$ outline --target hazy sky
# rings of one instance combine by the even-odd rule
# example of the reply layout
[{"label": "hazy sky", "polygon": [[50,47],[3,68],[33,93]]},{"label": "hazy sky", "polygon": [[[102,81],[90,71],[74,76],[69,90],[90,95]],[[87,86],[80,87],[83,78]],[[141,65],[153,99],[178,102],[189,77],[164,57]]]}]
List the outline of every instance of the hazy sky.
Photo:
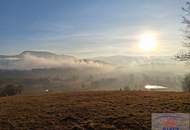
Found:
[{"label": "hazy sky", "polygon": [[148,53],[150,55],[174,55],[181,46],[182,36],[182,30],[183,28],[181,16],[184,14],[181,8],[185,4],[185,0],[0,0],[0,54],[14,54],[26,50],[45,50],[61,54],[69,54],[82,57],[91,57],[103,55],[105,56],[110,55],[147,55],[147,53],[141,50],[138,47],[139,36],[145,32],[152,32],[156,34],[157,44],[159,47],[155,50]]}]

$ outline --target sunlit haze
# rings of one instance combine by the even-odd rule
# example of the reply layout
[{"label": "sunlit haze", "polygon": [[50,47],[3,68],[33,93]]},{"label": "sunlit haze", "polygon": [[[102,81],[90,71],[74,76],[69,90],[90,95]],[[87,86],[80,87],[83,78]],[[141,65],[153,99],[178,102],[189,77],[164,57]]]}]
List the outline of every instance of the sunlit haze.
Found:
[{"label": "sunlit haze", "polygon": [[151,51],[155,49],[156,47],[157,42],[156,39],[155,35],[154,35],[150,33],[146,33],[142,35],[139,42],[139,47],[145,51]]}]

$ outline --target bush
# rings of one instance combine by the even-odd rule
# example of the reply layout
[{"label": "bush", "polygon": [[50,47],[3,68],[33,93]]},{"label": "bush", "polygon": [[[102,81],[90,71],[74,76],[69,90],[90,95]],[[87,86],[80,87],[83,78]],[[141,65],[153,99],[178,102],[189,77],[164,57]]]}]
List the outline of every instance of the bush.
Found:
[{"label": "bush", "polygon": [[189,92],[190,92],[190,74],[186,75],[183,81],[183,85],[182,83],[183,87],[183,90]]},{"label": "bush", "polygon": [[131,90],[129,86],[125,86],[124,89],[126,91],[130,91]]},{"label": "bush", "polygon": [[11,96],[19,94],[21,94],[22,90],[23,90],[23,86],[19,85],[14,85],[11,84],[4,86],[4,88],[2,88],[0,92],[0,96]]}]

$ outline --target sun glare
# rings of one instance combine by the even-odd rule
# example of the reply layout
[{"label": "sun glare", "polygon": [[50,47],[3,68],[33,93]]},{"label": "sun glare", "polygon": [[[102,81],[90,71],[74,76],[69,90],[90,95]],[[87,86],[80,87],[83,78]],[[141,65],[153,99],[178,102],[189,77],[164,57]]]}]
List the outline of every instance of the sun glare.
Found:
[{"label": "sun glare", "polygon": [[139,47],[145,51],[150,51],[156,48],[156,40],[155,35],[154,35],[150,33],[145,33],[147,34],[143,34],[140,38],[139,45]]}]

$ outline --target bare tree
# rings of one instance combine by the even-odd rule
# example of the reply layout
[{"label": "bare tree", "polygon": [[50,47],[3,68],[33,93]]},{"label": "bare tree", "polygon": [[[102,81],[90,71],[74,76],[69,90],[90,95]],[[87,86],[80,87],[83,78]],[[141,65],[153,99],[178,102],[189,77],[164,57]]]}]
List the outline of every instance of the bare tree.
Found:
[{"label": "bare tree", "polygon": [[190,92],[190,74],[186,75],[182,83],[183,87],[182,85],[184,91]]},{"label": "bare tree", "polygon": [[[183,46],[186,48],[185,50],[178,53],[176,57],[178,59],[176,60],[183,61],[184,61],[189,64],[190,62],[190,2],[186,2],[186,3],[185,7],[182,8],[185,13],[185,15],[183,17],[183,22],[185,26],[184,35],[185,35],[184,42]],[[187,75],[186,75],[182,83],[183,86],[182,87],[183,90],[186,91],[190,92],[190,74],[189,74]]]},{"label": "bare tree", "polygon": [[183,17],[181,18],[183,18],[183,22],[185,26],[184,33],[184,38],[185,36],[184,40],[183,45],[185,48],[185,50],[181,51],[176,55],[176,59],[180,61],[187,61],[185,62],[190,63],[190,2],[186,2],[185,8],[184,6],[182,9],[185,13]]}]

